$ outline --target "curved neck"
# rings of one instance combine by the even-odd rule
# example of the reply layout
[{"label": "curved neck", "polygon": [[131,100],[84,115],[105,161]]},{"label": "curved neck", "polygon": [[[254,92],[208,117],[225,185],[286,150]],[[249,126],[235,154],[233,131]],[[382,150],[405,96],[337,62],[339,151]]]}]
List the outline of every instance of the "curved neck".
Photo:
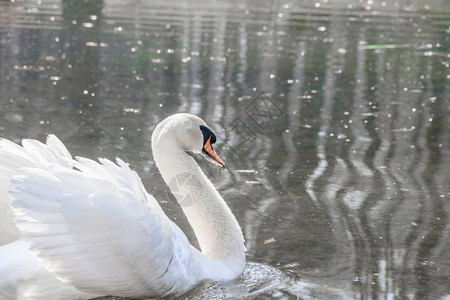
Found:
[{"label": "curved neck", "polygon": [[197,237],[201,250],[201,254],[193,251],[196,260],[201,260],[201,267],[207,278],[214,280],[232,279],[241,274],[245,266],[245,246],[240,226],[226,203],[192,157],[173,141],[167,145],[153,145],[153,153],[155,162],[168,186],[182,208]]}]

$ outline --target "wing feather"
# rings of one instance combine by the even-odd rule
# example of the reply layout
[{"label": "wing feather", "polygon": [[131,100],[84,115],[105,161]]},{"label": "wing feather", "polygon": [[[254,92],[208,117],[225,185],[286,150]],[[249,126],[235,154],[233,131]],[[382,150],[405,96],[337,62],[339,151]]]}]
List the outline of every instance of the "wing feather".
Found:
[{"label": "wing feather", "polygon": [[23,140],[23,147],[16,144],[8,140],[0,138],[0,245],[2,245],[17,240],[19,236],[19,232],[14,223],[14,217],[10,209],[10,200],[8,195],[8,191],[10,183],[10,179],[14,176],[20,174],[20,170],[25,167],[32,168],[51,169],[55,164],[61,166],[68,167],[72,159],[70,154],[63,144],[59,140],[56,136],[50,134],[47,140],[47,145],[33,140]]},{"label": "wing feather", "polygon": [[86,294],[79,291],[72,286],[59,280],[52,274],[44,268],[29,250],[29,245],[23,241],[17,241],[1,247],[0,248],[0,282],[0,299],[4,300],[25,299],[53,299],[57,300],[70,299],[86,299],[93,298],[93,295]]},{"label": "wing feather", "polygon": [[[48,270],[54,273],[60,278],[84,292],[96,294],[111,294],[119,296],[159,296],[169,293],[180,293],[185,291],[174,287],[190,286],[195,278],[186,272],[190,262],[191,248],[187,239],[180,229],[165,216],[156,200],[146,192],[139,177],[119,158],[116,164],[106,159],[99,159],[100,163],[83,158],[68,163],[76,169],[62,167],[58,154],[66,157],[67,153],[37,151],[37,157],[56,163],[50,168],[23,168],[21,174],[12,178],[10,192],[13,210],[24,239],[30,243],[32,251],[37,255]],[[27,141],[24,146],[29,150],[38,149],[42,145]]]}]

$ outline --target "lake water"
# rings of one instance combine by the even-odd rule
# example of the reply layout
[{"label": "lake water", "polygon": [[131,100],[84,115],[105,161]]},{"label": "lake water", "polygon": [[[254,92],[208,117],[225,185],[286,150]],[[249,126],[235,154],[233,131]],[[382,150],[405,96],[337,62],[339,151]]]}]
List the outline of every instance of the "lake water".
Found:
[{"label": "lake water", "polygon": [[[199,161],[235,214],[243,229],[250,263],[249,269],[239,287],[225,295],[241,298],[246,295],[270,299],[450,299],[450,149],[449,111],[450,105],[450,4],[446,1],[315,0],[291,1],[93,1],[0,1],[0,136],[19,142],[23,137],[44,140],[48,133],[55,133],[75,156],[123,158],[140,174],[149,192],[157,198],[168,215],[194,240],[193,233],[176,202],[163,182],[153,162],[150,145],[151,133],[158,122],[172,113],[189,112],[201,116],[218,135],[217,150],[229,168],[222,171],[204,161]],[[210,288],[209,298],[224,296],[214,287],[202,285],[187,296],[196,298]]]}]

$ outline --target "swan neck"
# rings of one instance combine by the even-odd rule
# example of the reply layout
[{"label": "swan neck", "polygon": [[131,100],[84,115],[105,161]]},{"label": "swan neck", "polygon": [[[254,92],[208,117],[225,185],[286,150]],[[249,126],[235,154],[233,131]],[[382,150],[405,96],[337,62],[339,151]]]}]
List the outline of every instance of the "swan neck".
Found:
[{"label": "swan neck", "polygon": [[154,158],[163,178],[180,205],[194,231],[200,245],[201,253],[205,260],[202,266],[208,266],[222,264],[230,270],[230,279],[239,275],[245,267],[245,248],[241,228],[231,211],[206,175],[201,170],[195,160],[183,150],[175,145],[169,148],[165,147],[165,152],[155,144],[154,149]]}]

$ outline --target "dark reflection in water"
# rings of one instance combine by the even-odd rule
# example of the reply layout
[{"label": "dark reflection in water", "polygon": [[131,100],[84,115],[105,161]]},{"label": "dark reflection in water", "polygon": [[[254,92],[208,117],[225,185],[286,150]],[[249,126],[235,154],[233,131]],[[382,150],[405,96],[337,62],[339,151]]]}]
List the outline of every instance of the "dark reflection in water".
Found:
[{"label": "dark reflection in water", "polygon": [[[445,1],[423,1],[413,5],[411,1],[277,1],[163,2],[127,1],[39,1],[0,1],[0,136],[17,141],[30,137],[43,140],[48,133],[56,133],[74,154],[89,157],[120,157],[131,164],[142,176],[147,188],[162,204],[167,213],[192,237],[185,219],[158,174],[151,157],[150,136],[155,125],[166,116],[178,112],[191,112],[204,118],[220,137],[218,148],[230,168],[223,173],[202,162],[203,168],[211,175],[243,227],[249,259],[279,268],[300,282],[311,282],[325,290],[332,287],[355,299],[396,298],[436,299],[450,296],[449,181],[449,8]],[[300,289],[294,284],[266,293],[266,297],[296,297]],[[315,297],[327,299],[327,294],[319,288]]]}]

